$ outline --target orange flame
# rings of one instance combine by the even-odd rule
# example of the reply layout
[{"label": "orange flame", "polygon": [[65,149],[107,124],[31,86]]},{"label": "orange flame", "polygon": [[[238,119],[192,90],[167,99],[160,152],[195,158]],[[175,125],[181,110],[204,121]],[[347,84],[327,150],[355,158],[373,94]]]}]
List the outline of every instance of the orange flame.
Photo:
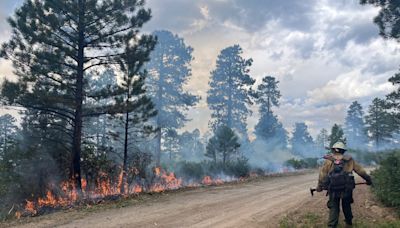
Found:
[{"label": "orange flame", "polygon": [[34,202],[32,201],[26,200],[26,203],[25,210],[33,215],[36,215],[37,214],[37,210],[35,208]]},{"label": "orange flame", "polygon": [[135,185],[132,191],[132,192],[137,194],[142,192],[143,190],[141,186],[137,185]]},{"label": "orange flame", "polygon": [[209,176],[205,176],[202,181],[202,184],[205,185],[220,185],[224,183],[224,182],[221,178],[217,178],[214,180]]},{"label": "orange flame", "polygon": [[182,179],[180,178],[176,178],[175,174],[173,172],[167,173],[159,167],[157,167],[154,169],[156,177],[160,179],[160,181],[154,184],[150,187],[150,191],[153,192],[161,192],[167,190],[173,190],[182,187]]},{"label": "orange flame", "polygon": [[[126,190],[124,195],[129,193],[138,194],[145,191],[154,192],[162,192],[168,190],[173,190],[181,188],[183,186],[182,179],[177,177],[173,172],[167,172],[160,167],[155,167],[153,171],[155,176],[155,182],[146,189],[143,188],[143,185],[137,183],[129,186],[126,180],[123,180],[123,170],[115,180],[107,175],[106,173],[99,173],[99,176],[89,188],[86,178],[81,180],[82,186],[82,193],[77,189],[74,180],[65,181],[60,184],[60,191],[56,191],[51,184],[50,187],[45,196],[32,201],[26,200],[25,210],[21,212],[16,212],[15,215],[18,219],[23,215],[27,214],[34,215],[38,214],[39,209],[43,207],[64,207],[72,205],[82,198],[87,199],[110,196],[111,195],[121,195],[121,187],[123,183]],[[192,183],[185,185],[194,187],[202,185],[217,185],[225,183],[221,178],[212,179],[210,176],[205,176],[200,183]],[[135,171],[134,175],[138,175],[139,173],[137,169],[132,169]]]},{"label": "orange flame", "polygon": [[18,219],[20,219],[22,214],[20,214],[22,213],[18,211],[16,212],[15,213],[15,217]]},{"label": "orange flame", "polygon": [[224,181],[220,178],[218,178],[214,180],[214,184],[216,185],[220,185],[224,183]]},{"label": "orange flame", "polygon": [[[121,190],[121,188],[123,184],[123,180],[124,172],[125,171],[121,170],[120,175],[119,173],[117,188],[118,193],[122,193],[120,192]],[[124,187],[126,187],[125,184]]]},{"label": "orange flame", "polygon": [[202,181],[202,184],[205,185],[211,185],[213,182],[210,176],[205,176]]},{"label": "orange flame", "polygon": [[41,198],[38,199],[38,204],[40,207],[45,206],[55,206],[57,203],[58,202],[54,196],[51,191],[47,191],[46,198],[43,199]]}]

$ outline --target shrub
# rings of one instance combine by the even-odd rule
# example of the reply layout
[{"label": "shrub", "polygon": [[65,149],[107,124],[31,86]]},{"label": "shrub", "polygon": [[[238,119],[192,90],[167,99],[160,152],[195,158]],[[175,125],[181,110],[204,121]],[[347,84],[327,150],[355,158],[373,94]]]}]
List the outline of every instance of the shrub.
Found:
[{"label": "shrub", "polygon": [[178,171],[179,175],[184,177],[188,179],[201,180],[205,176],[209,176],[214,177],[223,174],[230,176],[238,177],[244,177],[248,176],[250,171],[250,167],[246,158],[239,158],[228,162],[224,165],[222,161],[216,163],[212,161],[192,162],[184,161],[179,163],[178,167],[179,167]]},{"label": "shrub", "polygon": [[396,151],[388,154],[385,157],[380,163],[380,167],[371,173],[373,177],[374,186],[373,190],[377,197],[385,204],[389,206],[396,207],[400,213],[400,190],[399,192],[400,186],[400,151]]},{"label": "shrub", "polygon": [[304,160],[306,167],[304,168],[317,168],[318,166],[318,158],[305,158]]},{"label": "shrub", "polygon": [[294,158],[287,160],[284,165],[289,167],[293,167],[295,169],[300,169],[304,167],[304,162],[302,160],[298,160]]},{"label": "shrub", "polygon": [[202,163],[196,162],[195,162],[184,161],[179,164],[179,171],[180,175],[182,175],[186,178],[191,178],[196,180],[200,180],[205,176],[205,172]]},{"label": "shrub", "polygon": [[244,158],[240,158],[235,161],[231,162],[229,162],[226,166],[226,172],[229,176],[230,175],[237,177],[246,177],[248,176],[250,171],[250,167],[248,163],[248,159]]},{"label": "shrub", "polygon": [[295,169],[299,169],[314,168],[318,167],[318,158],[311,158],[297,159],[293,158],[288,160],[283,164],[286,166],[291,167]]},{"label": "shrub", "polygon": [[379,152],[375,152],[365,151],[350,149],[346,152],[353,156],[356,160],[358,162],[365,165],[372,165],[379,164],[382,160],[385,154],[390,153],[388,152],[383,152],[385,151]]}]

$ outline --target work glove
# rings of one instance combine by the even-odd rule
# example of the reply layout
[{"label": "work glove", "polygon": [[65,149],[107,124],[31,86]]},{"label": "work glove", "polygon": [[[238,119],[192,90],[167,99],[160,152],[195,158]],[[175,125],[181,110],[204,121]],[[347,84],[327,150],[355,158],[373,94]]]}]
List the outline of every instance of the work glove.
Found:
[{"label": "work glove", "polygon": [[316,189],[317,192],[322,192],[323,190],[321,186],[318,186]]}]

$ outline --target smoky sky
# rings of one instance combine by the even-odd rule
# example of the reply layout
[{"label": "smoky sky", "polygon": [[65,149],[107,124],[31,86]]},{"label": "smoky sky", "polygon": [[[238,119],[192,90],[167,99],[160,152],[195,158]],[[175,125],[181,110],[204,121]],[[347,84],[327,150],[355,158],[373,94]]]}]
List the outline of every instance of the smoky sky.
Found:
[{"label": "smoky sky", "polygon": [[[183,0],[147,0],[147,5],[152,11],[152,20],[144,26],[144,32],[151,32],[155,30],[169,30],[184,38],[186,43],[194,48],[192,67],[192,78],[186,88],[193,93],[202,97],[201,102],[189,112],[190,121],[185,129],[199,128],[204,135],[208,129],[208,122],[210,115],[206,102],[210,72],[214,69],[217,56],[220,50],[231,45],[238,44],[242,46],[245,58],[254,58],[250,74],[260,82],[262,77],[269,75],[277,78],[282,95],[281,106],[274,109],[285,127],[290,131],[295,122],[306,122],[313,136],[322,128],[329,128],[335,123],[343,124],[347,107],[355,100],[359,100],[365,109],[374,97],[383,97],[394,88],[386,80],[398,70],[399,45],[393,41],[381,39],[378,34],[377,26],[373,22],[373,18],[380,10],[371,6],[361,6],[358,0],[200,0],[193,1]],[[21,1],[9,0],[1,0],[0,5],[0,41],[6,41],[9,33],[5,18],[11,14]],[[10,76],[11,67],[9,63],[0,61],[0,76]],[[258,118],[257,107],[253,107],[254,115],[248,119],[250,134]]]}]

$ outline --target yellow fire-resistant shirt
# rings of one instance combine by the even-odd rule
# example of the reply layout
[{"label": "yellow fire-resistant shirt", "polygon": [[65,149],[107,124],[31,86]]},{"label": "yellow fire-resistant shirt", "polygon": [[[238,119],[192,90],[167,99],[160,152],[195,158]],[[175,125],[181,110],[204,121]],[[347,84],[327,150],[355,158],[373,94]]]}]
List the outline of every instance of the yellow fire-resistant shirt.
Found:
[{"label": "yellow fire-resistant shirt", "polygon": [[342,159],[345,160],[344,169],[345,172],[352,173],[352,171],[354,171],[365,180],[371,180],[369,175],[367,173],[362,166],[355,162],[352,157],[348,155],[344,155],[340,153],[332,153],[334,154],[329,154],[325,156],[325,161],[323,165],[320,169],[318,182],[318,186],[322,188],[326,187],[327,186],[323,186],[324,182],[328,175],[333,169],[334,165],[333,164],[334,160],[338,160]]}]

